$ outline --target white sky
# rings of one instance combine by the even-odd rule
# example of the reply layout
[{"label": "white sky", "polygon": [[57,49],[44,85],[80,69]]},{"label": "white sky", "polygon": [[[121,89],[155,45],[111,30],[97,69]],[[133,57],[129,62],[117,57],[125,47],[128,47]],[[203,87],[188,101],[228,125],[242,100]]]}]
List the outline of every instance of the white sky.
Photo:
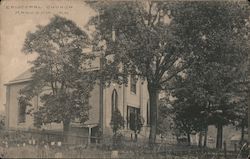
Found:
[{"label": "white sky", "polygon": [[[1,42],[0,49],[0,111],[4,110],[6,92],[4,84],[13,79],[20,74],[28,69],[30,66],[26,61],[34,59],[34,55],[26,55],[21,52],[22,47],[27,31],[33,31],[36,27],[36,25],[46,25],[51,17],[55,14],[63,16],[74,21],[79,27],[83,27],[91,16],[95,15],[95,12],[90,8],[81,0],[4,0],[1,2],[0,23]],[[27,6],[33,6],[33,8],[24,8]],[[40,7],[36,9],[34,6]]]}]

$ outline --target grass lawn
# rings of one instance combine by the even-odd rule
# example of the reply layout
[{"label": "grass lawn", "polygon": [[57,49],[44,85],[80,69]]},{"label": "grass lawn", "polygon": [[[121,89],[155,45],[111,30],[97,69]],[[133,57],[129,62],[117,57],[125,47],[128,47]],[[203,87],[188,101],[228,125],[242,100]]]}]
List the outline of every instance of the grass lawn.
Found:
[{"label": "grass lawn", "polygon": [[[105,158],[128,158],[149,159],[210,159],[218,155],[211,156],[211,155],[206,156],[206,155],[201,153],[197,154],[190,154],[176,155],[165,153],[161,153],[156,154],[151,152],[147,152],[147,151],[142,152],[130,151],[132,150],[126,151],[121,149],[117,153],[113,152],[113,154],[111,150],[104,150],[93,148],[66,148],[60,147],[62,148],[49,147],[51,148],[45,147],[41,147],[29,145],[25,145],[27,146],[13,147],[5,148],[1,148],[1,154],[3,154],[2,158],[96,158],[100,159]],[[228,156],[227,159],[236,158],[235,156]],[[217,158],[219,159],[224,159],[223,155],[219,155],[221,156]]]}]

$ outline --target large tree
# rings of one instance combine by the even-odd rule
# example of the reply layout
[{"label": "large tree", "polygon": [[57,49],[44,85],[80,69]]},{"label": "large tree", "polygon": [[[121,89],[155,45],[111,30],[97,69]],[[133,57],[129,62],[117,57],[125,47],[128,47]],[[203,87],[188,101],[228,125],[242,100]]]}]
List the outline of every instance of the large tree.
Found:
[{"label": "large tree", "polygon": [[248,111],[247,96],[242,96],[244,97],[238,97],[240,98],[235,101],[235,104],[237,104],[237,108],[235,114],[236,112],[236,118],[235,123],[237,129],[238,127],[241,131],[241,136],[240,143],[243,143],[245,134],[245,128],[249,127],[248,126]]},{"label": "large tree", "polygon": [[[240,143],[243,143],[244,139],[245,132],[245,128],[249,127],[248,126],[248,104],[247,102],[248,98],[248,94],[249,80],[246,78],[245,80],[241,80],[241,81],[237,83],[237,88],[234,89],[234,98],[232,101],[237,107],[235,111],[236,120],[234,122],[235,126],[241,130],[241,136]],[[246,69],[246,71],[246,76],[248,73]]]},{"label": "large tree", "polygon": [[63,122],[63,128],[66,133],[69,130],[70,122],[76,119],[83,123],[88,119],[88,111],[90,107],[88,100],[95,80],[93,78],[93,72],[87,70],[89,62],[94,57],[91,55],[83,52],[84,48],[88,47],[89,41],[88,35],[72,21],[59,16],[54,16],[46,26],[37,26],[37,29],[33,32],[29,32],[27,33],[23,48],[23,52],[27,54],[32,54],[36,53],[38,55],[36,59],[30,63],[34,64],[31,69],[32,73],[32,81],[21,91],[22,97],[25,97],[25,101],[30,100],[35,96],[39,96],[41,100],[38,110],[34,110],[35,126],[40,127],[40,125],[54,122],[59,123]]},{"label": "large tree", "polygon": [[193,132],[197,133],[205,130],[207,126],[207,117],[204,106],[206,102],[205,97],[203,93],[203,88],[202,88],[198,85],[197,84],[198,78],[197,76],[195,80],[190,78],[190,75],[186,75],[184,78],[182,77],[177,78],[175,82],[173,84],[175,88],[172,92],[172,94],[176,99],[173,103],[173,111],[175,126],[179,131],[181,133],[187,136],[188,142],[190,145],[190,134]]},{"label": "large tree", "polygon": [[[172,14],[170,12],[165,6],[163,2],[115,2],[98,2],[90,5],[98,11],[98,16],[92,18],[89,23],[91,25],[95,24],[94,45],[96,50],[104,50],[106,55],[114,54],[114,61],[104,66],[104,73],[111,73],[109,76],[105,75],[106,79],[118,80],[118,82],[126,83],[129,76],[130,75],[136,76],[147,81],[147,86],[149,94],[150,108],[150,129],[149,142],[151,146],[154,142],[155,144],[157,128],[158,95],[161,90],[168,86],[168,82],[170,81],[190,64],[190,60],[193,55],[191,50],[183,47],[181,37],[174,33],[182,29],[173,20],[171,21]],[[99,44],[104,41],[106,45],[101,45]]]},{"label": "large tree", "polygon": [[[146,80],[150,99],[150,128],[149,143],[155,143],[157,128],[158,95],[160,90],[165,89],[171,89],[171,81],[181,74],[195,61],[200,61],[200,66],[205,61],[207,69],[220,69],[216,74],[221,74],[226,78],[212,78],[210,79],[223,84],[219,86],[213,84],[211,88],[222,89],[226,89],[230,83],[230,79],[225,76],[232,73],[231,69],[228,65],[234,66],[238,64],[236,61],[242,59],[237,57],[243,57],[245,52],[244,47],[238,47],[241,45],[246,45],[246,41],[238,39],[244,39],[248,30],[246,26],[249,15],[244,5],[234,2],[174,2],[174,3],[154,1],[140,2],[113,2],[108,1],[104,2],[90,3],[92,7],[97,9],[98,15],[91,20],[89,24],[95,24],[95,30],[94,39],[96,45],[95,49],[105,51],[106,55],[113,54],[114,58],[110,65],[105,65],[105,69],[112,73],[109,77],[126,82],[129,75],[135,75]],[[223,67],[221,70],[221,65],[216,64],[221,62]],[[105,42],[105,45],[100,45],[100,42]],[[118,71],[121,66],[124,71]],[[218,91],[223,94],[226,91]],[[203,58],[207,56],[208,54],[209,58]],[[222,99],[216,100],[222,102]],[[210,85],[205,86],[210,88]]]},{"label": "large tree", "polygon": [[201,105],[202,111],[207,117],[206,121],[217,126],[217,148],[222,148],[222,142],[223,126],[233,122],[231,121],[237,118],[236,113],[237,105],[235,99],[238,95],[237,87],[239,87],[239,82],[246,80],[246,69],[244,69],[249,51],[249,9],[247,3],[229,2],[187,2],[176,6],[178,16],[177,16],[176,20],[179,25],[185,26],[182,31],[184,44],[191,45],[194,51],[200,54],[195,54],[197,58],[190,68],[186,69],[187,80],[194,81],[184,86],[186,89],[193,90],[194,94],[193,95],[187,94],[189,98],[196,94],[196,101],[202,100],[197,104]]},{"label": "large tree", "polygon": [[[238,91],[235,90],[238,86],[237,82],[240,76],[235,77],[231,74],[236,72],[233,72],[220,74],[216,73],[222,69],[223,69],[222,63],[215,63],[221,67],[214,69],[214,65],[205,66],[208,64],[203,62],[203,66],[194,64],[193,66],[188,69],[187,74],[185,78],[181,78],[175,82],[175,90],[171,93],[177,98],[173,104],[174,108],[175,122],[177,127],[188,135],[193,131],[198,132],[202,131],[206,131],[208,125],[214,125],[218,128],[217,139],[217,148],[222,148],[218,145],[222,144],[222,126],[229,124],[234,124],[234,120],[242,114],[242,107],[238,104],[242,104],[238,96]],[[220,81],[225,78],[228,78],[230,82],[230,88],[226,82],[222,82]],[[224,90],[223,87],[228,87],[228,88]],[[235,84],[231,83],[235,81]],[[213,74],[213,77],[210,75]],[[199,144],[201,145],[201,141]]]}]

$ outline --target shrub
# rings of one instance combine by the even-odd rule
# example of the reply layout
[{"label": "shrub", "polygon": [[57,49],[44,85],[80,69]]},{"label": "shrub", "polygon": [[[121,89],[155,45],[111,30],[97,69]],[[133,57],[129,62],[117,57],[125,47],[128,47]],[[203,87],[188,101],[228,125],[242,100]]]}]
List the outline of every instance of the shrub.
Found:
[{"label": "shrub", "polygon": [[119,110],[117,109],[116,108],[112,114],[112,116],[110,124],[113,131],[113,133],[115,136],[118,131],[119,130],[123,128],[124,128],[124,126],[125,122]]},{"label": "shrub", "polygon": [[119,110],[117,109],[116,108],[112,114],[112,116],[110,124],[113,131],[113,147],[119,147],[121,143],[122,138],[122,134],[117,132],[119,131],[119,130],[123,128],[124,128],[125,121],[124,120]]}]

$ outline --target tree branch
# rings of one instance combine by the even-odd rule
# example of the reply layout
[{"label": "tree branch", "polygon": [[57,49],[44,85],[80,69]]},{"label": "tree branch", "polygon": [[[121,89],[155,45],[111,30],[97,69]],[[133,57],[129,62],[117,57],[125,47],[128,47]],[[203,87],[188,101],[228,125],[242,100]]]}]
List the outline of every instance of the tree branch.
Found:
[{"label": "tree branch", "polygon": [[159,84],[162,84],[170,80],[174,77],[179,73],[188,68],[190,65],[185,65],[185,66],[179,69],[174,73],[164,80],[159,82],[161,83]]}]

